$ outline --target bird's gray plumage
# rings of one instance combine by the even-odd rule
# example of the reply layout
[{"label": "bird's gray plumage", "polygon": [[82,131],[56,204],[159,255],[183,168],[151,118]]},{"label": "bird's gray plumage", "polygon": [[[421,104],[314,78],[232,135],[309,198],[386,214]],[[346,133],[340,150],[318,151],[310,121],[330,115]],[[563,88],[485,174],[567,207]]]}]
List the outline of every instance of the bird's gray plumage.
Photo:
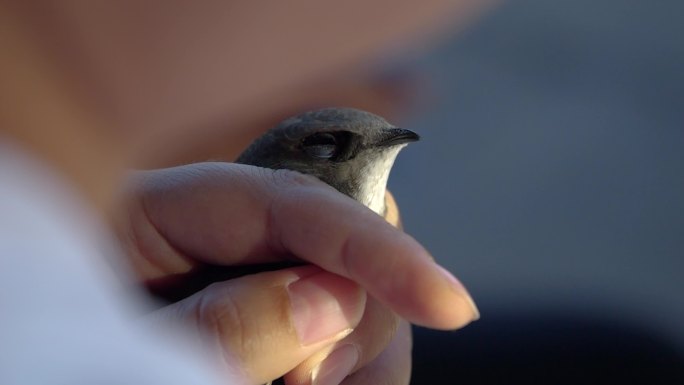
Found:
[{"label": "bird's gray plumage", "polygon": [[238,163],[249,164],[274,169],[288,169],[315,176],[345,194],[359,201],[380,214],[385,211],[384,200],[387,180],[390,170],[399,151],[408,143],[419,139],[418,135],[411,131],[395,127],[379,116],[361,110],[349,108],[327,108],[304,113],[285,120],[253,142],[238,159]]}]

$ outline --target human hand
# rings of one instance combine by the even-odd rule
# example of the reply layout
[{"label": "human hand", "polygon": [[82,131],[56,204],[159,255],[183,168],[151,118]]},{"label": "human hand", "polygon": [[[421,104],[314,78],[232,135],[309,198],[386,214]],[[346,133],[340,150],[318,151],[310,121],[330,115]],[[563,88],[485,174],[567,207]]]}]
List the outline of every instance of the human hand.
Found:
[{"label": "human hand", "polygon": [[384,307],[415,323],[442,329],[458,328],[476,318],[476,311],[465,289],[432,261],[428,253],[410,237],[395,229],[369,210],[313,178],[289,171],[277,171],[223,163],[207,163],[137,174],[127,219],[121,228],[122,239],[140,280],[163,294],[165,286],[191,279],[195,272],[209,266],[239,266],[287,261],[307,262],[317,266],[296,267],[251,275],[213,284],[188,298],[160,310],[159,317],[195,322],[203,330],[201,335],[232,370],[249,383],[262,383],[287,373],[286,381],[293,384],[312,383],[312,373],[318,373],[317,383],[329,368],[337,365],[343,373],[331,374],[340,376],[357,370],[345,383],[363,383],[374,376],[393,379],[390,383],[407,383],[410,346],[407,326]]}]

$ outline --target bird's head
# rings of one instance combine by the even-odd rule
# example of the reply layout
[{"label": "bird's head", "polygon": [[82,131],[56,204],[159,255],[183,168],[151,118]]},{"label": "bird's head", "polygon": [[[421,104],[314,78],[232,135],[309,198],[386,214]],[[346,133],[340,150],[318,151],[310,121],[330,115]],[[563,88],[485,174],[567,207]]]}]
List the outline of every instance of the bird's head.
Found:
[{"label": "bird's head", "polygon": [[417,134],[409,130],[395,127],[379,116],[360,110],[349,108],[329,108],[304,113],[285,120],[252,143],[236,162],[274,169],[289,169],[315,176],[345,194],[359,201],[378,213],[384,210],[385,189],[390,170],[399,151],[409,143],[420,139]]}]

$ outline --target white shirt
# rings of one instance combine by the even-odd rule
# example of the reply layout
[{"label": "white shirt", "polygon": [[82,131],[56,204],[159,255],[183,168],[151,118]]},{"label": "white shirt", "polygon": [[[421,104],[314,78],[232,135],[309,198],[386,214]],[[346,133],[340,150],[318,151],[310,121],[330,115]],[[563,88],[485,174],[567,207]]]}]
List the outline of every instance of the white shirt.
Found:
[{"label": "white shirt", "polygon": [[145,304],[141,294],[126,288],[114,271],[111,262],[119,259],[111,236],[104,231],[104,227],[73,190],[50,169],[0,137],[0,385],[63,384],[75,385],[110,384],[156,384],[173,385],[204,384],[209,385],[238,383],[207,363],[210,359],[182,338],[169,338],[170,331],[163,338],[146,330],[135,318]]}]

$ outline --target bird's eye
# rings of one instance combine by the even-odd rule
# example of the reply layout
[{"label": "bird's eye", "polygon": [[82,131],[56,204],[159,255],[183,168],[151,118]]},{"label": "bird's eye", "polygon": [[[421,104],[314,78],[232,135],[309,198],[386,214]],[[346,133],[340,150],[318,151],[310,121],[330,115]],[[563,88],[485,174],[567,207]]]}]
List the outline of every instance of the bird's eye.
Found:
[{"label": "bird's eye", "polygon": [[337,140],[334,134],[328,133],[318,133],[306,137],[302,142],[304,151],[309,155],[316,158],[327,159],[334,157],[337,151]]}]

